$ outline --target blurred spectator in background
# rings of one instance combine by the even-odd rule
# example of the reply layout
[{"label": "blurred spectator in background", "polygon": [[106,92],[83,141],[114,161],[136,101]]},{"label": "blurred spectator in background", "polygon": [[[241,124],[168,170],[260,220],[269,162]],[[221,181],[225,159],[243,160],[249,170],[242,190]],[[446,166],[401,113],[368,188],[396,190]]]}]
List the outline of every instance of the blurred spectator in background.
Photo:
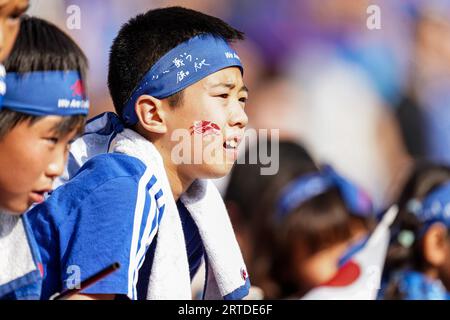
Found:
[{"label": "blurred spectator in background", "polygon": [[[294,209],[279,209],[272,215],[273,231],[269,234],[273,237],[274,243],[268,243],[273,259],[268,274],[272,287],[273,291],[266,290],[269,298],[300,298],[312,289],[331,280],[337,272],[339,267],[339,260],[345,249],[347,241],[350,239],[349,218],[343,202],[337,189],[333,188],[317,195],[305,194],[314,192],[314,187],[306,184],[316,183],[308,176],[304,176],[302,180],[297,180],[293,182],[299,185],[303,184],[300,199],[296,201]],[[281,196],[292,197],[299,189],[295,191],[291,190]]]},{"label": "blurred spectator in background", "polygon": [[[304,148],[293,142],[281,141],[279,151],[279,172],[272,176],[264,176],[260,174],[261,164],[254,164],[237,165],[233,170],[225,197],[225,201],[254,285],[262,288],[265,298],[286,298],[292,295],[300,297],[314,287],[331,280],[343,263],[346,255],[354,253],[354,247],[363,241],[373,225],[373,219],[370,200],[364,193],[328,168],[319,170],[312,158]],[[294,207],[280,209],[284,212],[279,216],[279,201]],[[280,200],[286,189],[293,183],[299,183]],[[255,146],[246,151],[245,157],[258,151]],[[319,190],[315,189],[314,183],[319,180]]]},{"label": "blurred spectator in background", "polygon": [[450,167],[430,162],[417,162],[408,180],[398,201],[399,213],[392,227],[391,243],[388,252],[385,269],[384,282],[380,296],[384,299],[429,300],[440,300],[449,299],[450,281]]},{"label": "blurred spectator in background", "polygon": [[[281,141],[279,148],[279,172],[275,175],[261,175],[261,169],[263,166],[261,163],[251,164],[247,162],[244,164],[236,165],[233,169],[224,199],[241,249],[249,272],[252,276],[252,284],[258,284],[258,280],[254,281],[256,275],[267,271],[258,271],[267,268],[267,262],[260,258],[265,254],[260,250],[266,246],[258,241],[269,242],[267,246],[272,246],[269,239],[264,237],[265,233],[272,228],[271,217],[264,216],[260,206],[267,189],[273,188],[276,183],[279,189],[283,186],[283,182],[291,180],[293,176],[297,176],[309,172],[317,171],[317,167],[312,159],[305,149],[296,143],[288,141]],[[259,152],[259,144],[255,144],[247,149],[244,156],[247,159],[251,153]],[[270,153],[271,142],[268,142],[267,147]]]},{"label": "blurred spectator in background", "polygon": [[369,231],[372,208],[370,201],[365,194],[355,186],[339,175],[328,165],[318,170],[295,175],[293,171],[277,176],[266,190],[255,214],[259,219],[259,224],[254,224],[253,228],[257,230],[255,239],[258,265],[253,276],[253,283],[261,286],[267,298],[299,298],[312,289],[331,281],[343,264],[343,259],[355,244],[363,240]]},{"label": "blurred spectator in background", "polygon": [[319,163],[329,163],[341,172],[366,189],[372,198],[377,211],[389,202],[389,195],[394,192],[388,189],[397,185],[397,181],[402,179],[403,171],[409,161],[401,141],[398,128],[391,110],[386,108],[372,86],[366,75],[358,66],[331,56],[326,52],[316,53],[313,57],[301,61],[291,69],[292,81],[304,95],[298,106],[299,110],[298,126],[302,131],[301,139],[313,156]]},{"label": "blurred spectator in background", "polygon": [[405,78],[404,55],[403,45],[408,38],[404,36],[405,28],[401,8],[387,1],[375,1],[382,9],[382,26],[380,30],[369,30],[366,25],[368,1],[316,1],[309,5],[309,13],[313,20],[309,22],[311,34],[285,61],[284,69],[290,80],[303,94],[303,99],[297,103],[300,110],[299,125],[302,131],[301,139],[318,161],[329,163],[366,189],[373,199],[377,211],[384,207],[402,179],[409,160],[402,144],[400,133],[391,108],[396,100]]},{"label": "blurred spectator in background", "polygon": [[411,14],[414,18],[414,39],[410,64],[411,76],[405,93],[397,111],[405,142],[411,155],[421,158],[425,157],[450,164],[450,74],[450,1],[428,1],[420,3]]}]

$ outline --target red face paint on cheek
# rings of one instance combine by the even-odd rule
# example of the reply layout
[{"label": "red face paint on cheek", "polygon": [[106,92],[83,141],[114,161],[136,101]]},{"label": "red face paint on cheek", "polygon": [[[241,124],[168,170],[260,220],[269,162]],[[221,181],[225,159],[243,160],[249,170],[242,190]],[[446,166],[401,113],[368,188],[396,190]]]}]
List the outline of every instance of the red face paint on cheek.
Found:
[{"label": "red face paint on cheek", "polygon": [[190,128],[191,134],[192,135],[196,134],[200,134],[205,136],[210,135],[220,135],[221,131],[220,127],[216,124],[211,122],[212,121],[207,121],[201,120],[203,121],[198,121],[194,122],[194,125]]}]

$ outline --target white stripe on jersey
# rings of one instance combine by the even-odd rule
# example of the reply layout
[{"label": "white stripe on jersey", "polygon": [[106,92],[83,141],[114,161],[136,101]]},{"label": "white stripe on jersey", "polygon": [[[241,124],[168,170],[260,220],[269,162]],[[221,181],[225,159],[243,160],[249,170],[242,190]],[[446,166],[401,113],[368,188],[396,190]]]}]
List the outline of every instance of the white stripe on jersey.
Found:
[{"label": "white stripe on jersey", "polygon": [[[156,234],[159,227],[159,217],[161,208],[165,205],[164,198],[164,194],[156,200],[156,206],[154,211],[154,215],[150,220],[150,213],[152,213],[152,209],[150,208],[146,227],[141,240],[141,246],[137,255],[137,260],[138,264],[136,270],[140,269],[145,259],[146,249],[152,242]],[[162,190],[159,180],[156,180],[152,187],[149,190],[150,199],[152,200],[156,199],[156,194],[163,191]],[[154,219],[156,223],[154,228],[152,228],[153,223]],[[150,205],[153,206],[153,201]],[[135,281],[137,285],[137,278]]]},{"label": "white stripe on jersey", "polygon": [[142,237],[140,240],[141,245],[136,255],[134,269],[135,270],[133,282],[133,287],[136,288],[138,280],[138,276],[139,272],[138,271],[143,263],[148,243],[152,242],[149,238],[151,232],[157,229],[157,225],[152,229],[153,220],[156,218],[157,219],[159,209],[154,199],[155,193],[151,190],[154,190],[155,186],[154,184],[150,189],[147,195],[150,200],[150,206],[148,215],[146,223]]},{"label": "white stripe on jersey", "polygon": [[137,248],[139,240],[140,233],[140,229],[142,222],[143,212],[145,205],[145,200],[147,195],[146,188],[147,184],[153,176],[152,172],[148,167],[139,181],[138,187],[138,191],[134,215],[134,219],[132,237],[132,241],[130,251],[130,259],[128,271],[128,296],[131,300],[136,299],[137,292],[133,281],[135,272]]}]

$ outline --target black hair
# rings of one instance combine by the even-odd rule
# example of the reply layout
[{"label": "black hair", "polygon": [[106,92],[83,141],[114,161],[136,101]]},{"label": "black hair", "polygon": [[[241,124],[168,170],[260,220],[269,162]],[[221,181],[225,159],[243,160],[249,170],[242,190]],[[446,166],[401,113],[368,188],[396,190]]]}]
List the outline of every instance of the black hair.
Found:
[{"label": "black hair", "polygon": [[[265,297],[269,299],[276,299],[285,298],[299,293],[298,283],[294,278],[291,266],[293,246],[302,243],[309,255],[351,239],[352,220],[356,220],[366,228],[370,230],[369,219],[354,217],[348,209],[340,192],[336,187],[306,201],[290,212],[281,220],[276,218],[276,204],[279,199],[281,190],[294,180],[307,174],[317,173],[321,170],[307,150],[296,142],[282,141],[279,144],[279,170],[275,176],[265,176],[260,174],[263,164],[238,164],[233,169],[225,196],[225,201],[232,217],[238,212],[240,217],[235,220],[250,227],[252,253],[250,259],[246,259],[246,263],[252,278],[252,283],[263,289]],[[244,159],[249,158],[249,152],[259,153],[259,144],[252,149],[248,149]],[[271,155],[272,153],[270,140],[266,145]],[[240,225],[233,225],[238,230]]]},{"label": "black hair", "polygon": [[[123,25],[113,43],[110,53],[108,80],[108,86],[117,114],[122,118],[123,107],[141,80],[151,67],[165,54],[180,44],[200,34],[210,34],[222,38],[228,42],[236,40],[242,40],[244,37],[243,33],[233,28],[223,21],[215,17],[207,15],[197,11],[180,7],[168,7],[149,11],[144,14],[138,15]],[[169,97],[169,104],[176,105],[182,100],[182,92]]]},{"label": "black hair", "polygon": [[271,292],[272,298],[285,298],[295,295],[301,296],[312,288],[299,287],[299,280],[296,275],[296,263],[293,254],[296,250],[302,250],[302,254],[306,257],[313,255],[336,244],[339,244],[349,240],[351,236],[350,223],[350,216],[339,190],[335,187],[306,201],[290,212],[279,221],[273,221],[276,225],[276,232],[274,233],[273,254],[273,260],[270,266],[270,277],[275,285],[271,287],[277,288]]},{"label": "black hair", "polygon": [[[398,214],[391,228],[391,241],[387,255],[384,272],[384,277],[389,283],[384,298],[387,299],[402,299],[402,295],[395,280],[395,271],[410,269],[422,271],[426,268],[426,264],[423,254],[421,241],[418,241],[420,233],[424,225],[411,210],[409,205],[410,201],[414,199],[420,201],[424,200],[429,194],[444,184],[450,182],[450,167],[443,165],[426,161],[417,161],[414,166],[409,178],[405,184],[397,202],[399,210]],[[405,244],[401,237],[406,232],[413,236],[413,242]]]},{"label": "black hair", "polygon": [[[245,164],[236,164],[232,171],[224,199],[232,221],[234,229],[240,232],[244,232],[243,239],[249,242],[243,245],[250,250],[245,257],[248,270],[252,277],[252,282],[263,289],[266,295],[270,297],[272,289],[268,288],[270,284],[268,280],[270,264],[272,259],[274,242],[272,212],[268,208],[272,206],[272,199],[271,192],[278,191],[291,180],[303,174],[319,171],[312,157],[304,147],[294,141],[279,141],[278,155],[274,155],[272,148],[272,141],[268,140],[266,146],[261,145],[261,140],[247,149],[245,155]],[[276,175],[261,175],[261,169],[265,167],[262,163],[251,164],[251,154],[260,154],[260,148],[265,148],[270,155],[279,157],[279,169]]]},{"label": "black hair", "polygon": [[[279,172],[275,175],[261,175],[261,169],[265,167],[262,163],[250,164],[250,153],[259,154],[261,146],[259,142],[253,147],[246,150],[245,157],[246,160],[244,164],[236,164],[231,173],[227,189],[224,198],[226,202],[231,202],[238,207],[244,222],[250,223],[254,214],[260,217],[259,213],[255,212],[256,203],[253,201],[264,193],[266,188],[274,183],[282,185],[294,176],[298,176],[310,172],[314,172],[318,170],[317,166],[311,156],[305,148],[299,144],[291,141],[280,141],[279,146]],[[273,154],[271,147],[271,141],[267,141],[266,149],[268,153]]]},{"label": "black hair", "polygon": [[[20,28],[16,41],[9,57],[5,62],[5,67],[7,72],[23,73],[39,71],[78,71],[83,82],[85,80],[88,67],[88,60],[77,44],[65,33],[53,24],[42,19],[34,17],[22,16]],[[7,104],[0,113],[0,138],[22,122],[29,121],[30,125],[43,118],[9,110]],[[54,129],[58,135],[63,136],[76,129],[80,133],[84,130],[85,115],[73,115],[75,116],[65,117]]]}]

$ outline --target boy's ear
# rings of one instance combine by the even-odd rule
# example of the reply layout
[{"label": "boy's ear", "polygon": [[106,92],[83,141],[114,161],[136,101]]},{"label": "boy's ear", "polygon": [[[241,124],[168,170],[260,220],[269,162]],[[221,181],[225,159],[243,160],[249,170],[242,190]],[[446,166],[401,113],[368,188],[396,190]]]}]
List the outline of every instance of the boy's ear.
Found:
[{"label": "boy's ear", "polygon": [[167,127],[164,120],[164,112],[162,106],[162,101],[152,96],[148,95],[141,95],[138,99],[135,106],[135,110],[140,124],[144,129],[150,133],[163,134],[167,132]]},{"label": "boy's ear", "polygon": [[423,252],[425,260],[430,264],[435,267],[439,267],[444,264],[447,256],[447,230],[446,226],[441,223],[434,223],[428,230],[424,236],[423,241]]}]

